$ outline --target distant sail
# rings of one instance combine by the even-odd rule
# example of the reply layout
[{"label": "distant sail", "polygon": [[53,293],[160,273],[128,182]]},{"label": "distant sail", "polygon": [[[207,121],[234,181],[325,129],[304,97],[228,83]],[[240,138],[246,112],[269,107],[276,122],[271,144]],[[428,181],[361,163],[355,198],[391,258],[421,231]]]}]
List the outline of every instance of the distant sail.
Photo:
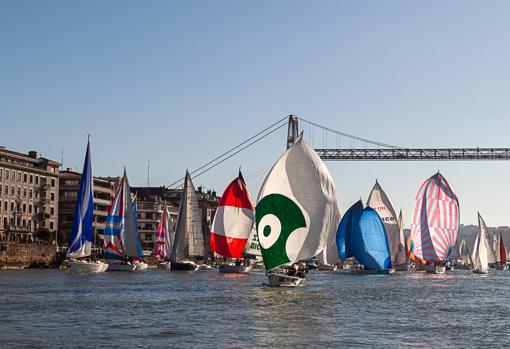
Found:
[{"label": "distant sail", "polygon": [[141,244],[141,240],[139,232],[137,217],[137,195],[135,195],[132,200],[133,215],[134,219],[134,223],[136,230],[136,236],[138,251],[139,257],[142,261],[144,259],[142,246]]},{"label": "distant sail", "polygon": [[417,262],[425,264],[445,261],[451,252],[458,236],[459,216],[459,206],[457,197],[444,177],[439,172],[426,180],[420,188],[416,197],[416,203],[410,237],[410,245],[409,247],[411,260]]},{"label": "distant sail", "polygon": [[123,259],[127,257],[139,257],[139,253],[137,235],[137,228],[135,225],[135,221],[129,184],[125,168],[124,173],[109,210],[107,218],[104,236],[105,242],[105,257],[109,259]]},{"label": "distant sail", "polygon": [[70,233],[67,256],[73,258],[90,256],[93,237],[93,182],[91,161],[90,142],[88,142],[87,147],[80,187],[77,199],[72,229]]},{"label": "distant sail", "polygon": [[225,190],[221,198],[213,220],[213,226],[210,235],[210,243],[212,251],[226,258],[242,258],[244,249],[250,235],[255,219],[255,211],[250,194],[242,177],[241,172],[239,172],[239,176],[230,183]]},{"label": "distant sail", "polygon": [[374,209],[367,207],[363,211],[357,223],[354,227],[352,234],[351,248],[358,262],[364,265],[366,269],[381,271],[388,270],[391,266],[391,260],[389,246],[385,229],[380,217]]},{"label": "distant sail", "polygon": [[168,258],[172,250],[172,243],[171,239],[173,235],[173,226],[171,222],[168,210],[166,205],[165,205],[158,224],[155,236],[155,240],[154,249],[152,255],[156,257],[157,260],[161,262]]},{"label": "distant sail", "polygon": [[181,198],[175,236],[170,261],[175,262],[197,257],[204,257],[205,253],[204,237],[203,236],[201,211],[199,207],[195,189],[192,182],[190,174],[186,171],[184,186]]},{"label": "distant sail", "polygon": [[488,234],[486,225],[480,214],[478,214],[479,226],[479,231],[476,238],[474,247],[473,256],[473,268],[480,271],[487,272],[489,268],[488,263]]},{"label": "distant sail", "polygon": [[395,265],[402,265],[407,263],[408,262],[407,257],[407,252],[405,244],[405,240],[404,227],[402,215],[402,210],[400,210],[398,219],[399,235],[398,233],[399,239],[399,241],[397,253],[395,261]]},{"label": "distant sail", "polygon": [[498,256],[497,256],[499,252],[498,244],[498,240],[494,232],[493,231],[491,239],[489,236],[487,232],[488,255],[488,260],[489,264],[496,264],[498,260]]},{"label": "distant sail", "polygon": [[359,200],[346,211],[339,224],[336,237],[336,241],[339,257],[342,261],[348,258],[355,256],[354,255],[351,249],[351,237],[354,226],[359,219],[359,216],[361,216],[363,209],[363,204],[361,200]]},{"label": "distant sail", "polygon": [[399,242],[400,244],[399,235],[400,231],[397,219],[396,213],[390,199],[380,185],[377,180],[368,198],[367,206],[376,210],[381,219],[384,224],[387,235],[390,248],[391,259],[394,264],[396,261],[399,250]]},{"label": "distant sail", "polygon": [[507,259],[507,253],[503,238],[502,239],[502,235],[500,232],[499,243],[500,258],[500,262],[502,265],[506,265]]},{"label": "distant sail", "polygon": [[315,256],[326,246],[327,238],[332,230],[336,231],[339,220],[339,213],[337,202],[335,186],[325,165],[317,154],[301,137],[280,158],[269,172],[260,190],[257,202],[256,213],[257,232],[265,265],[268,271],[277,267]]},{"label": "distant sail", "polygon": [[[336,265],[340,260],[336,240],[337,233],[337,229],[331,229],[329,234],[327,237],[326,245],[322,251],[318,255],[318,263],[326,265]],[[338,216],[341,217],[340,213],[339,211]]]}]

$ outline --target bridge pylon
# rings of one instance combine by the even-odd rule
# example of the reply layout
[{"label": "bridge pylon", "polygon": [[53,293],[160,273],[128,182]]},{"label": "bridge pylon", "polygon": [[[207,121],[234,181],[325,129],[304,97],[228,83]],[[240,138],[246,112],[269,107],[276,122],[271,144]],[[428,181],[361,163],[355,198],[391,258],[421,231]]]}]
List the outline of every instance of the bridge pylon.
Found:
[{"label": "bridge pylon", "polygon": [[286,149],[288,149],[293,145],[299,134],[298,125],[298,118],[294,115],[290,114],[292,115],[289,115],[288,127],[287,140],[287,145]]}]

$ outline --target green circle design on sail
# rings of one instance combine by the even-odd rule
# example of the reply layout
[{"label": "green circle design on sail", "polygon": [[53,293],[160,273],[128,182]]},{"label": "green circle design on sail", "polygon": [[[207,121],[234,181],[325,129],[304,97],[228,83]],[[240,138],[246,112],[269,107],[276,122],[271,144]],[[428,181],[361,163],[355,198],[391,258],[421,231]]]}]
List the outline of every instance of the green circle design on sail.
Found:
[{"label": "green circle design on sail", "polygon": [[300,228],[306,227],[306,223],[304,215],[298,205],[292,199],[280,194],[271,194],[264,197],[258,204],[256,208],[256,222],[257,232],[263,258],[268,271],[280,265],[290,262],[286,249],[286,242],[291,233]]}]

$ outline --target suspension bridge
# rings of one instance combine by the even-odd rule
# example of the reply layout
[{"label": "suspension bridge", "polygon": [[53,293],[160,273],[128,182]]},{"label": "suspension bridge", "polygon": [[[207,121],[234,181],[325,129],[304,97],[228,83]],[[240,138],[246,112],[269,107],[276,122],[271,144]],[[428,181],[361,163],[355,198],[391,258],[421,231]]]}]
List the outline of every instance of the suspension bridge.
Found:
[{"label": "suspension bridge", "polygon": [[[313,147],[320,158],[326,161],[467,161],[510,160],[510,148],[407,148],[367,139],[336,130],[293,115],[289,115],[268,126],[229,150],[209,161],[195,170],[190,171],[190,175],[195,178],[205,173],[279,130],[287,126],[287,134],[286,145],[288,149],[308,126],[308,139],[313,143],[316,130],[319,130],[319,137],[322,132],[324,148]],[[180,178],[172,183],[167,187],[172,188],[176,185],[180,185],[184,178]],[[326,147],[328,140],[336,140],[336,148]],[[305,126],[300,129],[300,124]]]}]

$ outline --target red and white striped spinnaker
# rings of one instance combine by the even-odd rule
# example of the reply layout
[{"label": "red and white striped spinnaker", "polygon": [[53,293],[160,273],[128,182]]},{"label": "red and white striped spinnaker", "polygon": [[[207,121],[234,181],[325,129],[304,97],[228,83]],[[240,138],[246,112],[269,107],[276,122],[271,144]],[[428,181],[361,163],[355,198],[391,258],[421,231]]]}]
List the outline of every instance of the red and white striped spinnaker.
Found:
[{"label": "red and white striped spinnaker", "polygon": [[243,178],[239,171],[239,176],[231,182],[225,190],[220,200],[213,222],[212,230],[210,236],[210,244],[212,251],[226,258],[240,258],[244,256],[243,252],[251,231],[254,221],[255,212],[251,197]]},{"label": "red and white striped spinnaker", "polygon": [[165,205],[159,222],[157,227],[154,247],[153,254],[159,262],[161,262],[168,258],[171,252],[172,248],[173,239],[174,231],[173,233],[174,228],[169,216],[169,213],[166,205]]},{"label": "red and white striped spinnaker", "polygon": [[439,263],[445,261],[453,249],[458,236],[459,216],[459,205],[457,197],[444,177],[439,172],[426,180],[420,188],[416,197],[416,203],[408,246],[410,258],[413,261],[424,264],[433,263]]}]

